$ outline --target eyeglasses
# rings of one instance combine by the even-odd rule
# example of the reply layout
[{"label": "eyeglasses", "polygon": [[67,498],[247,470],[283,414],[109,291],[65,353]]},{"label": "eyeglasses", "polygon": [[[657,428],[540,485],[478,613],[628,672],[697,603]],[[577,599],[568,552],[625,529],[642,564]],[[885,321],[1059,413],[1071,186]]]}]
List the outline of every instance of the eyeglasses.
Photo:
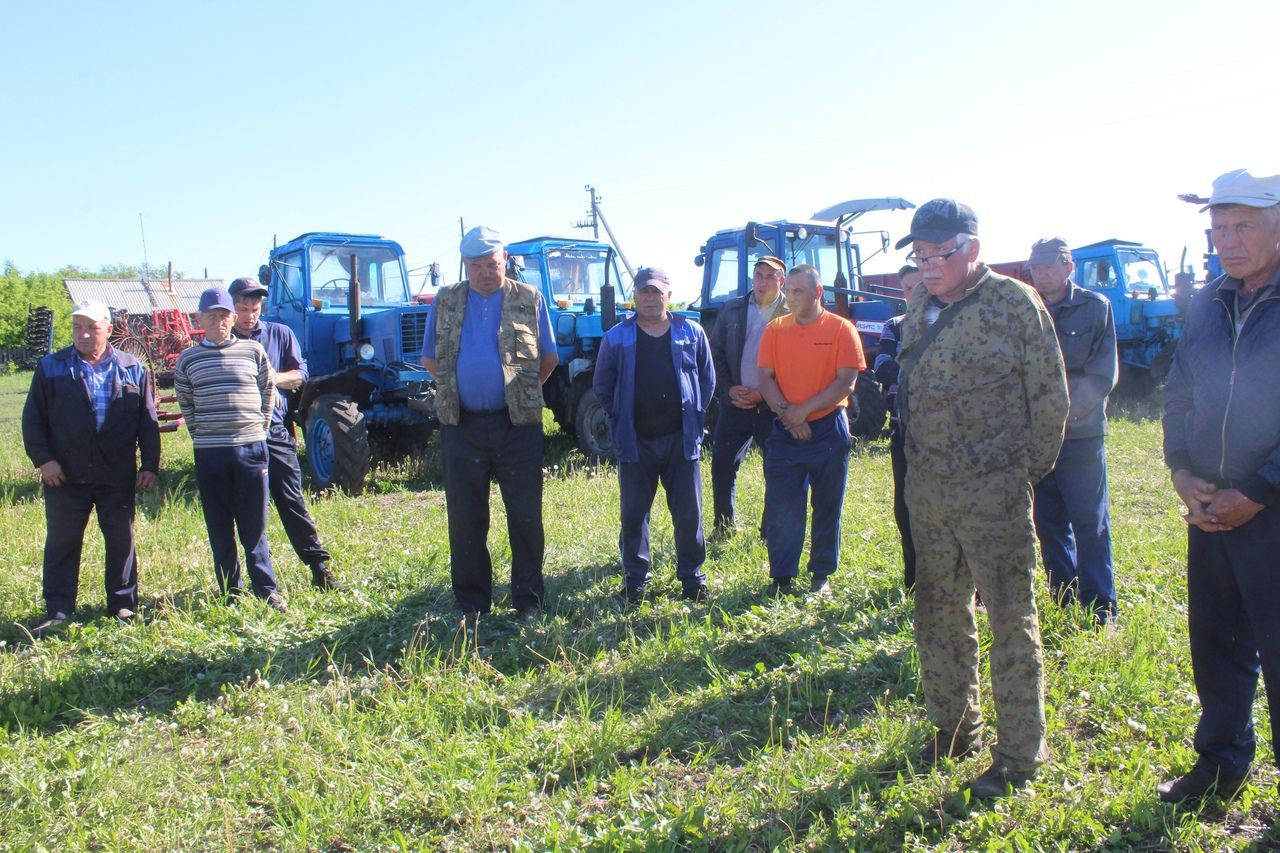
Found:
[{"label": "eyeglasses", "polygon": [[919,266],[936,265],[940,265],[962,250],[964,246],[956,246],[958,247],[944,253],[930,256],[922,256],[913,251],[906,256],[906,260]]}]

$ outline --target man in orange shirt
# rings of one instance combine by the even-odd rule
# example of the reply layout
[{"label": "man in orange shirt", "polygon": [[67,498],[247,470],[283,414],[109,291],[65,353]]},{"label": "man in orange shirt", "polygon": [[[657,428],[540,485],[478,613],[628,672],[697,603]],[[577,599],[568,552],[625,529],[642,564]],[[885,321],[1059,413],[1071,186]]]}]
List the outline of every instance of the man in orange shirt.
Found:
[{"label": "man in orange shirt", "polygon": [[839,530],[852,440],[846,415],[847,401],[859,372],[866,366],[858,334],[850,322],[824,309],[822,302],[823,289],[819,270],[807,264],[794,267],[787,276],[783,290],[790,314],[773,320],[765,329],[759,348],[759,391],[777,417],[765,453],[765,517],[772,594],[787,593],[798,572],[804,537],[806,492],[811,494],[812,530],[809,566],[812,593],[826,593],[839,556]]}]

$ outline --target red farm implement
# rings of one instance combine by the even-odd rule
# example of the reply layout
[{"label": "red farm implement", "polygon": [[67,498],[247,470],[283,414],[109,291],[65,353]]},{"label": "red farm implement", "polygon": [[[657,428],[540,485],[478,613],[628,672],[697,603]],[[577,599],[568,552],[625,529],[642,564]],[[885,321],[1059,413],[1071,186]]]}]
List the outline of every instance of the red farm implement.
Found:
[{"label": "red farm implement", "polygon": [[180,353],[203,337],[203,331],[194,326],[187,315],[176,309],[157,309],[150,315],[129,314],[124,311],[115,311],[111,341],[113,346],[142,360],[147,366],[152,377],[162,432],[176,431],[184,422],[180,413],[163,407],[176,405],[176,395],[159,393],[159,387],[171,388],[177,360]]}]

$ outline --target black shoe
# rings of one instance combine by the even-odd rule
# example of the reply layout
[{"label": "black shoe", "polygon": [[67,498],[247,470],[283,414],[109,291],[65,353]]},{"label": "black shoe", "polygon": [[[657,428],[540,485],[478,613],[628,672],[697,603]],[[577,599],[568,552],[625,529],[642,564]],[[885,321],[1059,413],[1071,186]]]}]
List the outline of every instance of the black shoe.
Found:
[{"label": "black shoe", "polygon": [[922,767],[930,767],[938,765],[943,759],[950,758],[958,761],[976,753],[982,748],[981,737],[964,738],[954,737],[948,732],[937,730],[928,740],[919,755],[917,764]]},{"label": "black shoe", "polygon": [[1226,799],[1232,798],[1249,779],[1250,771],[1246,770],[1244,774],[1239,776],[1222,776],[1220,771],[1208,769],[1197,764],[1190,772],[1173,780],[1160,784],[1157,788],[1159,799],[1164,803],[1178,804],[1201,799],[1210,794],[1215,794]]},{"label": "black shoe", "polygon": [[704,583],[685,586],[682,591],[682,598],[696,602],[702,602],[709,601],[711,597],[708,586]]},{"label": "black shoe", "polygon": [[479,611],[466,611],[460,610],[456,612],[457,622],[459,629],[465,632],[469,637],[474,638],[478,630],[478,626],[481,614]]},{"label": "black shoe", "polygon": [[1008,796],[1012,793],[1026,786],[1035,776],[1035,771],[1023,772],[1010,770],[996,762],[968,785],[973,799],[987,799]]},{"label": "black shoe", "polygon": [[810,593],[816,595],[830,595],[831,589],[828,575],[813,575],[811,579],[810,588]]},{"label": "black shoe", "polygon": [[326,560],[312,566],[312,586],[317,589],[329,591],[337,591],[341,590],[341,586]]},{"label": "black shoe", "polygon": [[792,577],[780,577],[772,579],[770,585],[766,591],[766,594],[771,597],[781,597],[792,593]]},{"label": "black shoe", "polygon": [[646,593],[646,587],[641,586],[639,587],[623,586],[613,594],[626,605],[637,605],[642,601]]},{"label": "black shoe", "polygon": [[273,592],[264,599],[264,603],[270,608],[279,612],[286,612],[288,608],[285,599],[279,593]]},{"label": "black shoe", "polygon": [[516,616],[518,620],[524,622],[530,622],[536,620],[541,612],[540,607],[536,604],[517,609]]},{"label": "black shoe", "polygon": [[65,613],[58,612],[51,615],[33,628],[30,632],[33,639],[38,640],[64,627],[68,617]]}]

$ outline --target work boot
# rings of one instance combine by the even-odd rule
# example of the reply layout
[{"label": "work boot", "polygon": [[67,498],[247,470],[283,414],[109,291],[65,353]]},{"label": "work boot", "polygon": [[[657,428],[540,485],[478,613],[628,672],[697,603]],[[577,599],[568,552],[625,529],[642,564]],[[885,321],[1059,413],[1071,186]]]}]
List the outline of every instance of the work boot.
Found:
[{"label": "work boot", "polygon": [[137,616],[136,612],[128,608],[123,607],[113,612],[113,615],[115,619],[123,624],[133,621]]},{"label": "work boot", "polygon": [[711,596],[708,586],[704,583],[696,583],[683,586],[682,593],[682,599],[698,602],[705,602],[710,600]]},{"label": "work boot", "polygon": [[969,738],[953,737],[951,732],[936,730],[932,737],[928,739],[918,758],[917,764],[922,767],[931,767],[939,765],[943,759],[950,758],[958,761],[976,753],[982,748],[981,736],[977,736]]},{"label": "work boot", "polygon": [[1012,771],[997,762],[970,783],[969,788],[972,799],[983,799],[1004,797],[1026,786],[1035,777],[1035,771]]},{"label": "work boot", "polygon": [[792,577],[779,577],[771,580],[770,584],[766,591],[766,596],[776,598],[792,594]]},{"label": "work boot", "polygon": [[1231,799],[1249,779],[1250,770],[1246,769],[1243,775],[1224,776],[1221,771],[1197,764],[1189,773],[1161,784],[1157,788],[1159,799],[1164,803],[1179,804],[1199,800],[1211,794],[1216,794],[1225,799]]},{"label": "work boot", "polygon": [[285,599],[279,593],[273,592],[264,599],[265,604],[270,608],[278,612],[286,612],[288,608]]},{"label": "work boot", "polygon": [[620,600],[625,606],[634,606],[639,604],[643,599],[648,589],[644,586],[628,586],[624,585],[614,593],[614,596]]},{"label": "work boot", "polygon": [[68,617],[65,613],[57,612],[52,614],[40,623],[30,631],[33,639],[38,640],[64,627]]},{"label": "work boot", "polygon": [[828,575],[813,575],[811,579],[810,590],[811,595],[826,596],[831,594],[831,587]]},{"label": "work boot", "polygon": [[329,591],[339,591],[341,587],[327,561],[321,561],[312,566],[312,586],[317,589]]}]

